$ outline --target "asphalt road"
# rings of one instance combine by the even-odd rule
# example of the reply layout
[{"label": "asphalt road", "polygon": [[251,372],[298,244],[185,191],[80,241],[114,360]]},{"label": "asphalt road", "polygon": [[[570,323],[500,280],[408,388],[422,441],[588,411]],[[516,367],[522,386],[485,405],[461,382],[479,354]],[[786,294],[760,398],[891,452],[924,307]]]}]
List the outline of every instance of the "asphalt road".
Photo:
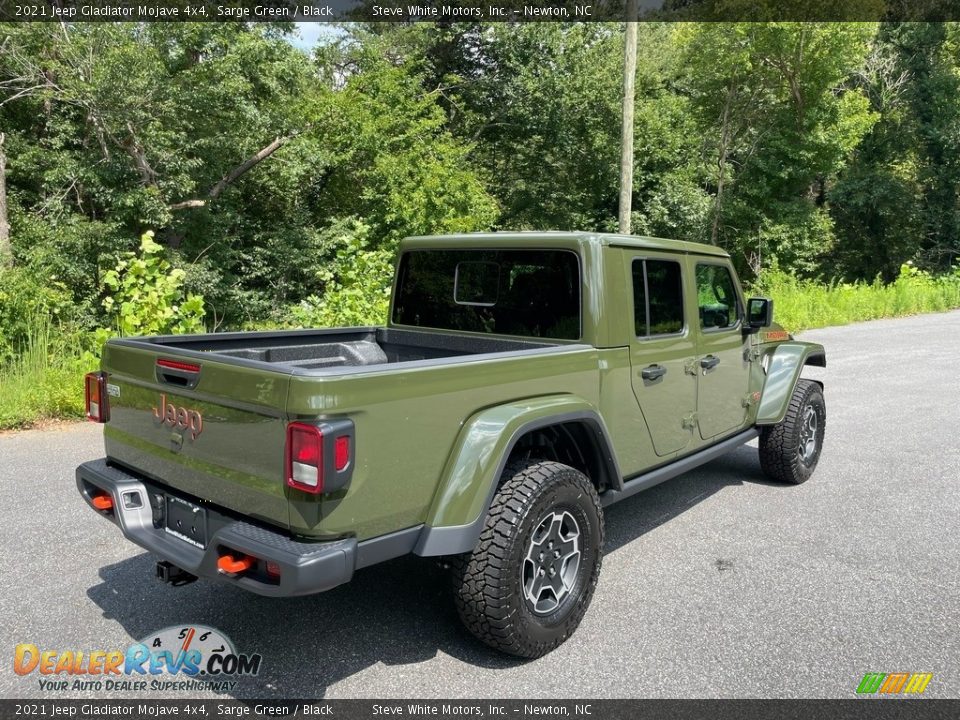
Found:
[{"label": "asphalt road", "polygon": [[815,371],[827,382],[828,425],[824,454],[813,480],[795,488],[765,482],[752,446],[608,509],[606,559],[592,606],[575,637],[547,657],[524,663],[489,652],[460,628],[441,571],[428,560],[406,558],[359,572],[352,583],[320,596],[286,600],[266,600],[220,584],[202,581],[178,590],[153,581],[154,561],[86,507],[74,490],[73,467],[101,454],[100,429],[92,424],[0,436],[0,696],[42,696],[36,675],[21,677],[12,673],[12,647],[26,641],[47,649],[115,649],[167,626],[192,622],[212,625],[230,635],[240,650],[264,655],[262,674],[237,685],[236,697],[850,697],[865,672],[932,672],[926,696],[960,697],[960,446],[956,434],[960,424],[960,312],[818,330],[804,336],[827,345],[829,368]]}]

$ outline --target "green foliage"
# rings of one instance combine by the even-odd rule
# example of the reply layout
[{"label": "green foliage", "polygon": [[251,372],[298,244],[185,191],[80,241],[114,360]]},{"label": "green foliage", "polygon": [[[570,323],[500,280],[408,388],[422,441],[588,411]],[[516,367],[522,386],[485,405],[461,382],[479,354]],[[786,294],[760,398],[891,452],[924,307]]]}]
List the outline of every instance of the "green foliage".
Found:
[{"label": "green foliage", "polygon": [[64,322],[70,322],[72,311],[71,297],[65,286],[54,277],[40,278],[25,270],[18,268],[0,269],[0,366],[10,362],[20,354],[21,350],[29,345],[32,329],[32,322],[38,317],[62,318]]},{"label": "green foliage", "polygon": [[[375,45],[365,47],[356,59],[361,71],[349,78],[334,99],[334,132],[323,138],[335,154],[320,199],[333,217],[361,217],[370,227],[377,244],[394,243],[406,235],[459,232],[488,229],[496,217],[496,206],[471,166],[469,144],[456,140],[445,127],[447,117],[438,102],[439,93],[425,91],[416,68],[405,64],[395,65],[382,56]],[[348,134],[338,129],[351,128]]]},{"label": "green foliage", "polygon": [[120,232],[116,225],[108,222],[87,219],[71,213],[49,223],[37,215],[20,215],[15,222],[19,267],[26,272],[41,286],[54,286],[66,295],[66,304],[71,306],[73,319],[84,328],[95,328],[104,321],[103,309],[99,301],[102,288],[100,282],[100,266],[105,257],[115,257],[132,247],[131,239]]},{"label": "green foliage", "polygon": [[84,412],[82,376],[96,367],[84,355],[77,333],[64,332],[64,327],[55,324],[46,314],[29,315],[23,320],[28,329],[21,351],[14,360],[0,366],[0,429],[28,427],[40,421],[50,419],[82,417]]},{"label": "green foliage", "polygon": [[[22,349],[38,344],[34,322],[49,322],[86,364],[111,326],[126,334],[281,325],[338,325],[384,321],[395,244],[405,235],[500,229],[615,230],[618,205],[623,25],[602,23],[349,23],[308,55],[289,44],[290,23],[80,23],[9,23],[0,25],[0,112],[14,269],[0,274],[0,362],[7,382]],[[960,26],[956,23],[648,23],[639,26],[634,139],[633,232],[716,243],[729,250],[742,273],[784,295],[777,309],[798,326],[951,306],[952,267],[960,256]],[[719,18],[749,5],[758,22],[766,19],[770,3],[724,0],[709,5]],[[880,0],[864,0],[859,17],[870,17]],[[136,245],[145,227],[156,228],[156,236]]]},{"label": "green foliage", "polygon": [[904,259],[913,258],[929,267],[945,269],[960,255],[960,215],[957,211],[957,188],[960,184],[960,108],[960,67],[956,23],[905,23],[882,25],[874,41],[874,48],[858,79],[880,120],[859,146],[848,171],[843,173],[829,195],[837,221],[838,243],[832,258],[845,274],[867,279],[878,273],[892,281]]},{"label": "green foliage", "polygon": [[139,256],[132,252],[126,253],[113,270],[107,271],[103,277],[103,283],[110,293],[103,301],[103,305],[113,318],[121,335],[142,335],[179,334],[204,331],[204,304],[202,296],[191,294],[185,296],[182,288],[185,274],[184,270],[172,267],[163,256],[163,248],[153,240],[154,232],[148,231],[142,235]]},{"label": "green foliage", "polygon": [[392,277],[392,252],[384,249],[369,249],[370,228],[362,222],[351,220],[338,223],[323,234],[323,243],[333,254],[330,263],[318,272],[318,279],[325,285],[323,296],[310,296],[291,308],[288,323],[303,327],[315,327],[381,325],[386,322]]},{"label": "green foliage", "polygon": [[696,111],[704,129],[704,171],[713,191],[709,241],[731,249],[743,269],[760,267],[764,260],[778,260],[783,267],[814,274],[823,256],[833,247],[834,237],[824,193],[878,117],[859,88],[845,81],[865,62],[876,26],[868,23],[722,23],[686,25],[680,34]]},{"label": "green foliage", "polygon": [[593,24],[530,23],[526,24],[466,24],[451,28],[428,26],[410,31],[381,30],[380,44],[428,67],[423,74],[423,91],[438,93],[455,135],[475,141],[472,158],[501,207],[500,228],[599,229],[616,211],[616,185],[618,174],[622,36],[608,26]]},{"label": "green foliage", "polygon": [[[472,157],[474,143],[453,133],[437,87],[426,89],[421,62],[393,62],[372,34],[359,46],[332,47],[315,62],[285,40],[290,24],[162,23],[147,24],[72,23],[67,25],[11,24],[0,27],[5,46],[0,62],[0,87],[27,92],[6,104],[0,90],[0,124],[7,136],[12,236],[16,260],[63,278],[91,327],[106,320],[98,303],[97,269],[105,258],[133,248],[127,242],[145,227],[157,227],[157,242],[169,248],[175,265],[190,268],[187,287],[206,298],[210,324],[228,328],[267,317],[274,308],[317,294],[317,271],[325,250],[318,247],[316,230],[354,216],[371,226],[371,247],[391,247],[402,235],[489,229],[499,212]],[[260,162],[244,164],[271,147]]]},{"label": "green foliage", "polygon": [[771,296],[774,300],[776,321],[791,331],[796,332],[806,329],[882,318],[943,311],[960,308],[960,267],[956,267],[949,273],[934,275],[907,263],[901,266],[899,275],[893,283],[885,284],[878,278],[870,283],[860,281],[851,283],[835,282],[827,284],[804,280],[778,269],[766,270],[751,289],[754,294]]}]

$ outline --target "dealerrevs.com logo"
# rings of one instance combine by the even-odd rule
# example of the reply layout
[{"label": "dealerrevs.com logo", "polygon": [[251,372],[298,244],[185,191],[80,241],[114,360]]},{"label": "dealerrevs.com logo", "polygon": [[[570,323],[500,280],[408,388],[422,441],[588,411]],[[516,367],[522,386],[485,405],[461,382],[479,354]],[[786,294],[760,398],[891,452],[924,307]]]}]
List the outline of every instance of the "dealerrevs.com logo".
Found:
[{"label": "dealerrevs.com logo", "polygon": [[172,626],[151,634],[123,650],[58,650],[42,649],[31,643],[18,644],[15,649],[14,670],[20,676],[37,675],[40,689],[47,691],[98,691],[113,692],[154,690],[165,691],[188,691],[207,690],[229,692],[235,688],[239,677],[258,675],[262,661],[262,655],[238,653],[229,637],[214,628],[201,625]]}]

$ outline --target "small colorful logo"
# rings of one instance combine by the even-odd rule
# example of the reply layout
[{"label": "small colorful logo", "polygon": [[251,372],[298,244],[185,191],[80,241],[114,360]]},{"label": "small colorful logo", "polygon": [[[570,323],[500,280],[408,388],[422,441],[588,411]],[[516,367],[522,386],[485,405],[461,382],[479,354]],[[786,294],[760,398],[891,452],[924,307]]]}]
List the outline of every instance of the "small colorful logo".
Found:
[{"label": "small colorful logo", "polygon": [[932,673],[866,673],[856,690],[856,694],[905,695],[918,695],[923,693],[933,677]]},{"label": "small colorful logo", "polygon": [[[143,638],[125,649],[103,650],[41,650],[36,644],[24,643],[16,645],[14,655],[14,673],[23,676],[36,673],[42,690],[139,690],[150,689],[176,689],[189,690],[204,689],[206,685],[231,689],[237,676],[254,676],[259,674],[262,655],[238,653],[229,637],[214,628],[201,625],[170,626]],[[163,680],[171,676],[183,678],[177,682]],[[66,678],[72,677],[76,678],[71,684]]]}]

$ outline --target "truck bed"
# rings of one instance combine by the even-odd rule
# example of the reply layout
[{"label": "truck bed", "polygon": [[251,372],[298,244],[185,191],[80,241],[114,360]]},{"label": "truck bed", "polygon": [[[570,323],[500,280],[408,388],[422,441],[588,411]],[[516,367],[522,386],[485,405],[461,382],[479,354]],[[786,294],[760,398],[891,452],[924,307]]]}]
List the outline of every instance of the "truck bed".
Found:
[{"label": "truck bed", "polygon": [[[422,331],[403,328],[365,327],[315,330],[255,332],[111,339],[105,346],[101,368],[108,374],[110,418],[104,429],[107,462],[186,497],[256,521],[290,529],[294,534],[328,538],[354,533],[361,540],[423,523],[448,456],[464,423],[482,407],[526,397],[569,392],[594,399],[598,393],[597,350],[585,344],[493,337],[454,331]],[[350,418],[355,427],[356,463],[349,488],[330,495],[313,496],[287,488],[283,475],[287,423],[293,420]],[[442,452],[414,451],[429,445],[445,448]]]},{"label": "truck bed", "polygon": [[169,336],[115,340],[116,344],[149,345],[159,352],[166,348],[178,351],[178,355],[197,353],[215,353],[218,357],[235,359],[237,364],[259,365],[266,362],[273,371],[286,371],[292,374],[341,374],[346,371],[361,372],[367,368],[408,363],[460,358],[465,356],[520,352],[561,346],[565,343],[487,337],[449,332],[431,332],[379,327],[366,327],[351,329],[251,332],[180,336]]}]

